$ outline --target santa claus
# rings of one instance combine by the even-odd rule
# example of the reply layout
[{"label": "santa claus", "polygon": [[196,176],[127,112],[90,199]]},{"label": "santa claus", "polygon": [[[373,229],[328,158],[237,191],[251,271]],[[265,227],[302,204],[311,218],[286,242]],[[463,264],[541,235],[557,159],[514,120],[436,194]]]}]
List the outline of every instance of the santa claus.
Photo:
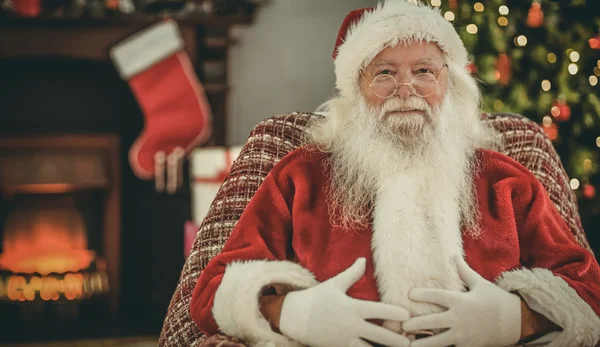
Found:
[{"label": "santa claus", "polygon": [[191,302],[191,317],[207,335],[222,332],[256,345],[291,346],[367,346],[374,345],[427,347],[458,346],[507,346],[522,343],[555,346],[594,346],[600,338],[600,267],[592,254],[579,246],[540,183],[525,167],[494,150],[498,137],[480,121],[478,86],[467,70],[467,53],[455,29],[433,8],[400,0],[389,0],[377,7],[352,11],[342,25],[334,53],[338,95],[323,106],[326,117],[310,125],[306,145],[285,156],[269,174],[242,215],[221,253],[210,261],[197,282]]}]

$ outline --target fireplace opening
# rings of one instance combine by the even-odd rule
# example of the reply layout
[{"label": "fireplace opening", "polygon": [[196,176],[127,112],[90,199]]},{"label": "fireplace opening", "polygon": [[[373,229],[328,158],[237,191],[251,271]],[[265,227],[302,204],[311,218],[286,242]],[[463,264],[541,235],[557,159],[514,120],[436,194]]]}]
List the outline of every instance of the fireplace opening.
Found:
[{"label": "fireplace opening", "polygon": [[109,286],[105,261],[98,253],[88,247],[88,232],[84,215],[77,207],[77,199],[74,195],[36,194],[13,197],[7,205],[14,205],[4,209],[7,213],[2,234],[2,251],[0,255],[0,299],[20,302],[49,301],[57,301],[62,298],[70,301],[88,299],[95,295],[106,294]]},{"label": "fireplace opening", "polygon": [[117,135],[62,135],[58,136],[14,137],[0,139],[0,322],[11,322],[15,336],[69,336],[86,326],[93,327],[99,320],[114,317],[118,310],[120,265],[120,202],[119,141]]}]

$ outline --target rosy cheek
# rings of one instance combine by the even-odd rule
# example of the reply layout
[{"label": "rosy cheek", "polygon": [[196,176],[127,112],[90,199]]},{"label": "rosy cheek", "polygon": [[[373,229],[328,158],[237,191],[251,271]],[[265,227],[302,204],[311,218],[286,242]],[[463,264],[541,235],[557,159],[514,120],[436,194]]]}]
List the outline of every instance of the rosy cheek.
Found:
[{"label": "rosy cheek", "polygon": [[440,106],[440,105],[442,102],[444,95],[445,94],[441,91],[439,91],[426,98],[426,102],[432,107]]},{"label": "rosy cheek", "polygon": [[373,93],[368,85],[361,85],[361,91],[367,103],[372,106],[377,106],[382,104],[385,100],[385,99],[380,98],[375,95]]},{"label": "rosy cheek", "polygon": [[438,105],[439,101],[439,97],[437,95],[433,95],[431,96],[430,96],[425,99],[426,101],[430,106],[430,107],[434,107]]},{"label": "rosy cheek", "polygon": [[375,95],[369,95],[369,97],[367,98],[370,105],[378,106],[384,103],[385,101],[385,99],[380,98]]}]

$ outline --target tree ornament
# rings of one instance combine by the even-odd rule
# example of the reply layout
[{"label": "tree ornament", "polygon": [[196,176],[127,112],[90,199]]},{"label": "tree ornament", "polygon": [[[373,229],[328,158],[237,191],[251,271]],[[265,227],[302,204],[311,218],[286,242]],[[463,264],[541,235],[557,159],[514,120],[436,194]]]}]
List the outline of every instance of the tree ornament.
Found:
[{"label": "tree ornament", "polygon": [[593,199],[596,195],[596,191],[595,187],[591,184],[585,184],[583,188],[583,196],[587,199]]},{"label": "tree ornament", "polygon": [[457,0],[449,0],[449,7],[452,9],[456,9],[457,7]]},{"label": "tree ornament", "polygon": [[567,104],[565,99],[561,97],[553,103],[553,105],[551,109],[551,113],[555,120],[561,122],[565,122],[569,120],[571,115],[571,109],[569,105]]},{"label": "tree ornament", "polygon": [[555,123],[551,123],[549,126],[543,125],[542,128],[550,140],[553,141],[557,139],[558,135],[558,127]]},{"label": "tree ornament", "polygon": [[527,20],[527,25],[530,27],[534,28],[538,28],[542,26],[544,21],[544,14],[541,8],[540,2],[534,1],[531,6],[528,13]]},{"label": "tree ornament", "polygon": [[589,39],[588,41],[590,48],[596,50],[600,50],[600,29],[598,35],[594,37]]},{"label": "tree ornament", "polygon": [[512,77],[511,64],[511,60],[506,54],[502,53],[497,59],[496,64],[496,75],[498,82],[502,85],[506,85],[510,82]]}]

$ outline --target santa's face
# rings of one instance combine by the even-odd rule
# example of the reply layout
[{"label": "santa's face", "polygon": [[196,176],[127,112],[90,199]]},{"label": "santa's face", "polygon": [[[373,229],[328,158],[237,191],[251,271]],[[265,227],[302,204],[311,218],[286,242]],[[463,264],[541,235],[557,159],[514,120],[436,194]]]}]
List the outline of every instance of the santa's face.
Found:
[{"label": "santa's face", "polygon": [[[448,74],[445,65],[442,52],[436,44],[424,42],[409,42],[386,48],[373,59],[360,76],[360,87],[361,93],[371,113],[376,115],[380,123],[394,129],[399,132],[404,132],[408,129],[420,128],[425,125],[431,125],[437,121],[436,116],[442,105],[448,87]],[[423,77],[430,79],[421,90]],[[419,122],[421,126],[415,127]]]}]

